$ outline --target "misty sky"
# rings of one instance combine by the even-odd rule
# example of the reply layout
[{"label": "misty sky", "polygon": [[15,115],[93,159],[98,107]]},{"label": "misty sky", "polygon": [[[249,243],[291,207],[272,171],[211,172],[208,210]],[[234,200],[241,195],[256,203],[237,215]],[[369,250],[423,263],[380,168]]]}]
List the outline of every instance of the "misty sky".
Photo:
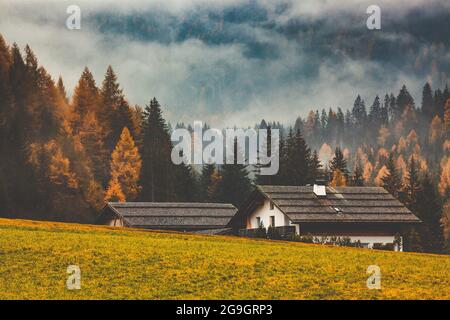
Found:
[{"label": "misty sky", "polygon": [[[351,108],[357,93],[361,94],[367,105],[371,104],[376,94],[397,93],[402,84],[406,84],[416,101],[416,105],[420,105],[421,91],[425,82],[430,81],[433,88],[444,87],[450,77],[450,2],[426,0],[394,1],[306,0],[299,1],[253,0],[206,1],[202,0],[118,1],[67,1],[31,0],[12,1],[0,0],[0,32],[10,44],[16,41],[22,49],[27,43],[33,48],[40,61],[55,78],[62,74],[67,90],[71,93],[84,67],[90,67],[99,86],[108,65],[112,65],[131,104],[145,105],[155,95],[163,106],[165,116],[172,122],[202,120],[216,126],[235,125],[253,125],[263,119],[291,124],[297,116],[305,117],[308,110],[334,107]],[[67,18],[66,9],[70,4],[80,5],[82,15],[81,30],[68,30],[64,24]],[[366,26],[366,7],[374,3],[381,7],[381,30],[368,30]]]}]

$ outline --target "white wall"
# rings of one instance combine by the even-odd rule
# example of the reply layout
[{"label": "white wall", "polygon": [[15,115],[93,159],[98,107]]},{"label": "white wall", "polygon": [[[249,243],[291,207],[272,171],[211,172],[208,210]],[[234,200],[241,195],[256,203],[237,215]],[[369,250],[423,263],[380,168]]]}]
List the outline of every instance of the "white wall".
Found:
[{"label": "white wall", "polygon": [[[356,236],[352,235],[352,236],[339,235],[340,238],[348,237],[349,238],[353,241],[358,241],[358,240],[368,248],[373,248],[374,243],[383,243],[381,244],[393,243],[395,240],[395,236]],[[400,248],[395,248],[395,251],[403,251],[403,249],[401,245]],[[331,234],[327,236],[329,237],[334,236]],[[318,236],[319,239],[322,236]],[[311,235],[314,236],[314,234]]]},{"label": "white wall", "polygon": [[[290,226],[294,225],[296,228],[296,233],[301,235],[301,227],[297,224],[292,224],[291,220],[282,212],[275,206],[272,211],[270,208],[270,201],[266,198],[263,203],[256,209],[253,212],[247,219],[247,229],[251,229],[258,228],[257,217],[260,217],[263,224],[266,229],[270,226],[270,216],[275,216],[275,227],[286,226]],[[353,241],[359,241],[363,244],[367,244],[367,248],[372,248],[374,243],[393,243],[395,239],[395,235],[387,236],[355,236],[351,235],[353,236],[348,236]],[[402,251],[401,245],[400,248],[396,248],[396,251]],[[348,237],[343,235],[339,235],[339,237]],[[328,237],[334,236],[333,234],[329,234]]]},{"label": "white wall", "polygon": [[[275,227],[285,226],[289,226],[293,225],[288,217],[275,206],[272,211],[270,208],[270,201],[267,199],[265,199],[262,205],[257,208],[248,218],[247,223],[247,229],[252,229],[260,227],[257,222],[257,217],[260,217],[264,227],[267,228],[270,226],[270,217],[275,215]],[[294,225],[296,228],[296,232],[299,233],[298,225]]]},{"label": "white wall", "polygon": [[118,218],[114,218],[109,221],[108,225],[111,226],[123,227],[123,224],[122,219]]}]

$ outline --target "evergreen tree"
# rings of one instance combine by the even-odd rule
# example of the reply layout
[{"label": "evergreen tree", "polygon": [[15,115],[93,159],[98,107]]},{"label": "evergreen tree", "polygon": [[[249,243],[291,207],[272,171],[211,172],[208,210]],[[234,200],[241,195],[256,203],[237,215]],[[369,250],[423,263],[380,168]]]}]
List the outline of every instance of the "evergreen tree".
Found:
[{"label": "evergreen tree", "polygon": [[76,136],[81,143],[90,161],[92,170],[96,181],[103,185],[109,175],[109,158],[108,151],[104,144],[104,139],[105,135],[94,111],[89,111],[82,119],[77,130],[78,132]]},{"label": "evergreen tree", "polygon": [[356,161],[356,162],[351,183],[354,186],[364,186],[363,169],[361,162],[358,158]]},{"label": "evergreen tree", "polygon": [[395,197],[398,198],[401,196],[401,192],[402,186],[401,176],[396,167],[393,153],[390,153],[388,160],[386,164],[387,172],[387,174],[381,178],[383,185],[384,188]]},{"label": "evergreen tree", "polygon": [[169,201],[173,196],[173,164],[171,161],[171,142],[166,123],[162,116],[160,104],[154,97],[146,107],[144,113],[144,117],[142,127],[142,171],[140,185],[143,187],[139,198],[143,201]]},{"label": "evergreen tree", "polygon": [[443,113],[443,107],[445,103],[444,96],[441,90],[439,89],[437,89],[434,94],[433,101],[434,99],[434,108],[438,113],[438,114],[442,119]]},{"label": "evergreen tree", "polygon": [[365,126],[367,118],[367,113],[365,105],[364,100],[363,101],[359,95],[358,95],[354,103],[354,105],[352,111],[352,115],[356,125],[358,129],[362,129]]},{"label": "evergreen tree", "polygon": [[389,97],[389,111],[391,123],[392,122],[396,120],[400,117],[401,113],[399,110],[395,96],[391,93]]},{"label": "evergreen tree", "polygon": [[434,103],[433,99],[432,90],[430,84],[427,82],[423,88],[422,99],[421,109],[424,116],[429,120],[433,118],[436,113],[436,111],[434,107]]},{"label": "evergreen tree", "polygon": [[381,109],[381,115],[382,125],[387,126],[389,122],[389,96],[387,93],[385,96],[383,105]]},{"label": "evergreen tree", "polygon": [[396,100],[399,113],[401,115],[406,108],[408,106],[414,109],[414,101],[412,97],[407,89],[405,85],[403,85]]},{"label": "evergreen tree", "polygon": [[111,152],[119,138],[122,132],[123,128],[127,127],[133,136],[135,136],[135,131],[132,111],[128,103],[125,99],[123,92],[119,87],[119,83],[117,81],[117,77],[111,66],[109,66],[105,75],[105,76],[100,93],[101,101],[99,105],[98,118],[102,122],[104,131],[106,135],[105,140],[105,144],[108,150]]},{"label": "evergreen tree", "polygon": [[319,159],[319,158],[318,154],[316,150],[314,150],[309,163],[310,183],[315,183],[320,177],[321,179],[322,171],[322,165]]},{"label": "evergreen tree", "polygon": [[211,187],[213,184],[213,175],[216,171],[216,165],[211,163],[212,164],[205,163],[202,167],[202,169],[199,184],[199,192],[201,196],[201,200],[205,202],[209,202],[213,200],[213,195],[209,192]]},{"label": "evergreen tree", "polygon": [[425,175],[422,179],[416,195],[415,205],[413,210],[423,222],[419,228],[420,237],[422,241],[422,247],[428,252],[438,253],[442,252],[445,243],[442,222],[442,216],[443,212],[442,207],[442,203],[438,192],[429,175]]},{"label": "evergreen tree", "polygon": [[374,125],[373,129],[378,129],[382,122],[381,106],[379,96],[377,95],[371,107],[369,114],[369,119],[372,125]]},{"label": "evergreen tree", "polygon": [[413,155],[409,164],[408,171],[408,173],[406,181],[405,191],[406,201],[410,208],[414,208],[416,206],[417,202],[417,195],[420,190],[419,171]]},{"label": "evergreen tree", "polygon": [[221,179],[218,188],[218,202],[231,203],[239,208],[240,206],[250,193],[252,189],[251,181],[249,177],[249,173],[245,164],[238,164],[237,162],[239,150],[237,142],[237,138],[234,141],[234,158],[232,164],[225,164],[221,166]]},{"label": "evergreen tree", "polygon": [[[198,197],[197,181],[194,170],[193,170],[191,165],[187,165],[184,162],[178,165],[174,165],[174,199],[181,202],[192,202],[197,201]],[[182,151],[180,151],[180,156],[183,157]]]},{"label": "evergreen tree", "polygon": [[2,177],[0,180],[0,216],[3,216],[12,210],[12,205],[10,201],[9,189],[10,190],[14,187],[10,185],[9,179],[7,178],[11,169],[11,163],[15,160],[11,158],[10,143],[10,127],[14,110],[14,103],[10,85],[9,76],[11,63],[11,59],[8,46],[0,34],[0,176]]},{"label": "evergreen tree", "polygon": [[[74,134],[78,134],[79,130],[82,125],[84,118],[89,112],[96,112],[98,106],[99,100],[99,93],[97,88],[92,74],[87,67],[84,70],[74,91],[72,105],[73,114],[72,119],[72,127]],[[97,117],[97,113],[95,116]]]},{"label": "evergreen tree", "polygon": [[333,176],[336,170],[339,170],[340,172],[344,177],[346,181],[348,181],[349,173],[347,167],[347,163],[341,150],[339,147],[336,147],[333,159],[330,162],[330,169]]},{"label": "evergreen tree", "polygon": [[311,156],[311,152],[304,139],[300,131],[297,131],[295,135],[293,133],[291,128],[286,143],[286,155],[285,153],[286,161],[286,169],[284,177],[286,184],[291,185],[304,185],[308,183],[311,179],[310,168]]}]

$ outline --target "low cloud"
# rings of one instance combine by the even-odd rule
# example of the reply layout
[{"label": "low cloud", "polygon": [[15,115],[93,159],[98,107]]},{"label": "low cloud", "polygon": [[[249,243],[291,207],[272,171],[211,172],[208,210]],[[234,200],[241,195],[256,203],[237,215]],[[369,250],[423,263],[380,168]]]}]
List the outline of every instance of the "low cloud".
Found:
[{"label": "low cloud", "polygon": [[66,9],[70,1],[26,1],[0,5],[0,31],[9,43],[16,42],[22,47],[28,43],[34,50],[40,61],[55,78],[61,74],[70,93],[73,89],[85,65],[93,71],[99,86],[109,63],[115,69],[130,103],[144,105],[155,95],[164,107],[165,114],[171,122],[201,120],[216,126],[253,125],[263,118],[292,124],[296,116],[306,116],[308,110],[334,107],[351,108],[356,95],[360,93],[370,106],[376,94],[397,91],[405,83],[419,104],[421,88],[426,80],[432,80],[435,86],[442,86],[447,83],[450,60],[448,53],[449,40],[437,33],[432,35],[438,39],[431,41],[419,31],[412,30],[411,23],[406,17],[417,8],[427,8],[430,13],[417,16],[416,23],[427,25],[432,21],[443,24],[435,28],[445,27],[445,13],[433,13],[432,8],[446,5],[444,1],[418,1],[380,2],[380,6],[390,12],[386,30],[374,31],[365,30],[365,3],[350,1],[259,1],[163,1],[104,1],[77,1],[82,9],[82,29],[72,31],[65,29]]}]

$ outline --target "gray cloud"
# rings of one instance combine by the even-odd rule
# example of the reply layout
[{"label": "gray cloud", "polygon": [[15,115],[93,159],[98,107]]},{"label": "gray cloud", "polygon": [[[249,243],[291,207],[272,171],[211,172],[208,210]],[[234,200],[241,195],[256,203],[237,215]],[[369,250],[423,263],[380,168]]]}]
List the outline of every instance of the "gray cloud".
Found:
[{"label": "gray cloud", "polygon": [[[297,115],[305,116],[309,109],[336,107],[349,108],[358,92],[370,105],[375,95],[398,90],[405,82],[419,104],[421,88],[426,80],[432,80],[435,87],[448,83],[448,71],[450,66],[449,41],[437,31],[427,34],[430,21],[437,23],[436,28],[445,28],[445,18],[449,18],[449,14],[436,9],[447,5],[445,1],[378,1],[387,18],[383,31],[368,31],[365,27],[365,9],[370,3],[350,1],[215,1],[192,0],[148,1],[77,1],[83,13],[82,31],[69,31],[65,27],[67,1],[28,1],[0,5],[0,31],[9,42],[17,41],[20,45],[30,44],[43,64],[54,77],[62,75],[70,92],[74,87],[84,66],[90,66],[99,84],[109,63],[113,66],[130,102],[143,105],[155,95],[163,104],[166,116],[173,122],[191,122],[195,119],[206,121],[218,126],[238,124],[251,126],[262,118],[292,123]],[[410,20],[411,14],[415,18],[416,28]]]}]

